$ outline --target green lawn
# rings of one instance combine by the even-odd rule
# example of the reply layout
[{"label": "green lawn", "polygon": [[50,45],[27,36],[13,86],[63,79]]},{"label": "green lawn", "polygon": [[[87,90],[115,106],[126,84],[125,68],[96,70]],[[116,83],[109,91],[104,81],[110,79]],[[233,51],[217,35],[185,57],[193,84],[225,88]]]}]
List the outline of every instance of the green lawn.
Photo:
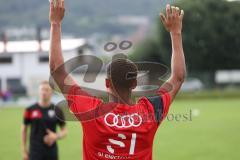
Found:
[{"label": "green lawn", "polygon": [[[178,159],[183,160],[235,160],[240,159],[240,99],[202,99],[200,100],[179,100],[174,103],[171,108],[170,113],[179,114],[188,114],[192,109],[193,116],[191,121],[180,122],[167,120],[161,125],[155,138],[154,149],[153,155],[155,160],[163,159],[168,160],[174,160]],[[21,159],[20,150],[20,127],[22,120],[22,109],[12,108],[0,109],[0,145],[0,160],[16,160]],[[60,154],[61,160],[81,160],[82,155],[81,146],[82,142],[81,137],[81,131],[80,124],[76,122],[69,122],[68,125],[69,132],[68,137],[60,142]]]}]

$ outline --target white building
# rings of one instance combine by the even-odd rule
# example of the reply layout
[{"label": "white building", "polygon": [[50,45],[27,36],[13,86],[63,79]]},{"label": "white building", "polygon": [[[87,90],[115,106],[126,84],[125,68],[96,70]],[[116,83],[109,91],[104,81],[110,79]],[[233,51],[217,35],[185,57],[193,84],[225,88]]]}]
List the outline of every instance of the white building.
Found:
[{"label": "white building", "polygon": [[[38,41],[10,41],[6,43],[6,45],[2,42],[0,42],[0,91],[5,91],[12,87],[20,86],[24,86],[26,90],[28,95],[36,95],[37,91],[36,89],[40,81],[49,79],[49,67],[48,58],[49,44],[49,40],[43,40],[40,45]],[[86,43],[86,39],[63,39],[62,42],[62,47],[63,53],[65,60],[67,60],[73,57],[77,56],[78,51],[76,50],[80,47],[84,46]]]},{"label": "white building", "polygon": [[[49,70],[49,61],[48,57],[49,45],[49,40],[43,40],[40,46],[38,41],[9,41],[5,46],[3,42],[0,42],[0,91],[6,91],[12,88],[17,88],[22,87],[26,89],[27,95],[31,96],[36,97],[38,91],[37,89],[40,82],[44,80],[49,80],[50,73]],[[84,54],[93,54],[91,48],[89,50],[87,41],[84,39],[62,39],[62,46],[63,54],[65,61],[66,61],[74,57],[78,56],[79,49],[84,50]],[[104,66],[102,66],[102,70],[93,83],[85,82],[83,81],[84,73],[84,66],[81,70],[80,74],[74,74],[75,80],[81,85],[85,87],[94,89],[99,91],[106,92],[105,83],[106,74],[104,71]],[[41,51],[38,49],[41,48]]]}]

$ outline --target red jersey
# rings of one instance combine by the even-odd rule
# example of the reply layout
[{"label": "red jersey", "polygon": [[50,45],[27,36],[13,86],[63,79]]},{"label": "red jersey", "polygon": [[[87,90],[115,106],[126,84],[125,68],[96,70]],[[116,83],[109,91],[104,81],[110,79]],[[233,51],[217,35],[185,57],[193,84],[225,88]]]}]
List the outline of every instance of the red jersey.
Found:
[{"label": "red jersey", "polygon": [[154,97],[141,97],[136,104],[132,106],[116,103],[105,103],[100,99],[95,97],[78,95],[82,91],[77,85],[71,88],[67,97],[70,109],[81,122],[83,131],[83,160],[107,160],[111,159],[120,160],[152,160],[152,151],[154,136],[160,123],[167,115],[171,100],[170,96],[166,91]]}]

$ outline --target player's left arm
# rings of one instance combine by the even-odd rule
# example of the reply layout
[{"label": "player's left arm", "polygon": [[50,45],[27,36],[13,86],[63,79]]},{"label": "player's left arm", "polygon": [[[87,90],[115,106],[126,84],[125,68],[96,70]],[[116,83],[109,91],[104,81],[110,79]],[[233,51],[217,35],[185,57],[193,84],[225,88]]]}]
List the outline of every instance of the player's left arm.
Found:
[{"label": "player's left arm", "polygon": [[27,147],[28,149],[27,145],[28,133],[28,129],[29,127],[27,125],[23,124],[21,128],[21,147],[23,160],[28,160],[29,158],[29,153]]},{"label": "player's left arm", "polygon": [[44,138],[45,145],[46,144],[50,146],[53,145],[56,141],[64,138],[67,136],[67,130],[66,125],[65,118],[64,114],[60,108],[56,107],[55,110],[57,120],[57,124],[60,128],[60,130],[56,133],[52,131],[49,129],[46,130],[47,134]]},{"label": "player's left arm", "polygon": [[[58,88],[60,89],[63,95],[68,102],[68,105],[73,113],[79,113],[87,111],[93,106],[95,107],[97,103],[95,103],[96,101],[96,98],[89,94],[85,91],[78,85],[70,74],[65,70],[63,54],[62,55],[61,40],[61,31],[62,19],[63,21],[65,11],[64,0],[54,0],[56,1],[56,5],[54,5],[53,0],[51,0],[49,18],[51,26],[50,35],[50,42],[49,59],[49,63],[51,75],[56,83]],[[96,102],[99,102],[100,104],[100,99],[99,101]]]},{"label": "player's left arm", "polygon": [[[62,54],[61,39],[61,26],[65,11],[64,0],[50,0],[50,8],[49,19],[51,27],[50,32],[50,42],[49,59],[49,63],[51,75],[52,75],[54,80],[57,84],[61,91],[64,93],[64,81],[66,76],[67,78],[67,73],[64,67],[64,59]],[[68,83],[75,84],[73,80],[69,75],[68,82]],[[55,71],[59,70],[58,71],[58,72]],[[55,4],[53,3],[56,2]]]},{"label": "player's left arm", "polygon": [[[71,75],[66,72],[64,64],[64,60],[62,52],[61,39],[61,37],[62,21],[64,17],[65,9],[64,0],[55,0],[57,4],[54,4],[54,0],[50,0],[50,8],[49,19],[51,27],[50,32],[50,41],[49,60],[49,64],[51,75],[56,83],[58,88],[59,88],[65,97],[66,97],[72,85],[73,86],[77,85],[77,84]],[[82,95],[86,92],[81,92]]]},{"label": "player's left arm", "polygon": [[182,40],[182,22],[184,14],[184,11],[179,9],[180,8],[168,5],[167,4],[166,11],[166,17],[165,15],[161,13],[160,17],[165,27],[170,33],[172,44],[172,50],[171,71],[171,75],[169,79],[167,81],[160,89],[160,91],[167,91],[170,96],[170,100],[169,105],[173,100],[175,98],[183,83],[186,75],[186,68],[185,59]]},{"label": "player's left arm", "polygon": [[46,130],[47,134],[48,135],[44,136],[44,143],[48,145],[48,146],[52,146],[56,141],[64,138],[64,136],[65,138],[67,134],[67,130],[65,126],[61,126],[63,127],[60,127],[60,131],[57,133],[54,132],[49,129]]}]

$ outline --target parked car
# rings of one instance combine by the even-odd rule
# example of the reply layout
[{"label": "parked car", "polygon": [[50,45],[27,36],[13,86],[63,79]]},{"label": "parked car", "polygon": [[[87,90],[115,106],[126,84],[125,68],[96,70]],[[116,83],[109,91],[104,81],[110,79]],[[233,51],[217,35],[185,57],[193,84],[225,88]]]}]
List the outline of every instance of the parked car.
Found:
[{"label": "parked car", "polygon": [[201,80],[200,80],[196,78],[190,78],[186,79],[181,88],[181,91],[187,92],[196,91],[200,90],[204,88],[204,85]]}]

